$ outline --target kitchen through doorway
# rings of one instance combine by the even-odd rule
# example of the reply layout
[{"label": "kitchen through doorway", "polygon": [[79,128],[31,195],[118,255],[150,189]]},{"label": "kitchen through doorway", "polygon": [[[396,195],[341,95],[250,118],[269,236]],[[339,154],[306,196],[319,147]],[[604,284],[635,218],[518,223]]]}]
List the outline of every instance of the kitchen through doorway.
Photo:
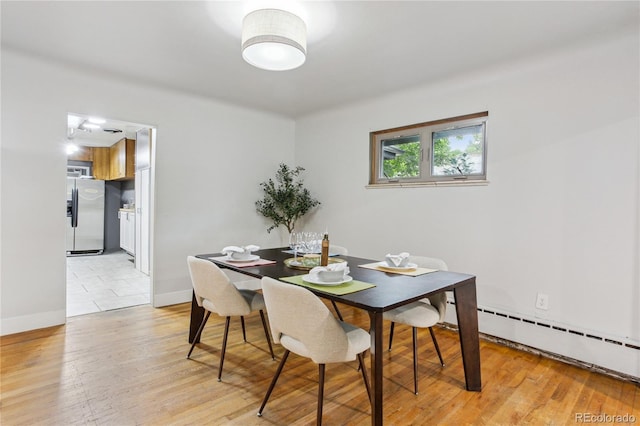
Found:
[{"label": "kitchen through doorway", "polygon": [[151,126],[125,121],[103,119],[81,114],[68,113],[67,155],[67,270],[66,293],[67,317],[94,313],[150,303],[152,294],[151,263],[151,243],[152,169],[154,161],[156,130]]},{"label": "kitchen through doorway", "polygon": [[67,317],[75,316],[150,303],[150,277],[134,268],[134,257],[123,250],[119,250],[96,255],[73,256],[67,258]]}]

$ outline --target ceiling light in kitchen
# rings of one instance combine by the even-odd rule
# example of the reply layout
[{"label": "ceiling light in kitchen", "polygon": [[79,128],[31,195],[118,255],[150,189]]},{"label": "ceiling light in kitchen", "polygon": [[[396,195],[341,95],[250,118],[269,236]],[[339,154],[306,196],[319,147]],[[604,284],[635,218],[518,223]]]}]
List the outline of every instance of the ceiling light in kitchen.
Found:
[{"label": "ceiling light in kitchen", "polygon": [[97,124],[85,122],[83,123],[82,123],[81,127],[87,129],[98,129],[101,127]]},{"label": "ceiling light in kitchen", "polygon": [[72,143],[67,143],[66,147],[66,151],[67,155],[70,155],[78,151],[79,150],[78,146]]}]

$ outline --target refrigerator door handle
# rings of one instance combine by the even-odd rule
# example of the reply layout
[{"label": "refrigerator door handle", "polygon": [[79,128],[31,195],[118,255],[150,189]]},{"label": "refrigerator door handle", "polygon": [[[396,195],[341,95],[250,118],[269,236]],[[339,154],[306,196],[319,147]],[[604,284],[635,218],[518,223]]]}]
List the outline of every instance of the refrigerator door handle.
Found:
[{"label": "refrigerator door handle", "polygon": [[71,226],[73,227],[77,227],[78,221],[78,190],[79,189],[75,188],[72,191],[72,209]]}]

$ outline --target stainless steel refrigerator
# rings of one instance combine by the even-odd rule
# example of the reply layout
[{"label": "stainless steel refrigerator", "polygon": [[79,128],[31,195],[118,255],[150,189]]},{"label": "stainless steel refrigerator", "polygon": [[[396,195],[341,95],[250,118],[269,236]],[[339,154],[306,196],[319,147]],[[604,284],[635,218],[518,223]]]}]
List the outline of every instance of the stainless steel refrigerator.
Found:
[{"label": "stainless steel refrigerator", "polygon": [[104,249],[104,214],[105,192],[105,182],[100,180],[67,177],[67,242],[66,247],[67,255],[92,254],[101,254]]}]

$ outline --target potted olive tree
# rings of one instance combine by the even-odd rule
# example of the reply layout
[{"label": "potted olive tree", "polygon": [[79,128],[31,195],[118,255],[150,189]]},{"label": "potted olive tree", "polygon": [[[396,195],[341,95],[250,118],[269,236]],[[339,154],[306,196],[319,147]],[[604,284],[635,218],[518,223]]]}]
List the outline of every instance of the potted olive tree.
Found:
[{"label": "potted olive tree", "polygon": [[312,209],[321,203],[312,197],[308,189],[304,187],[303,181],[300,175],[305,169],[299,166],[292,168],[281,162],[275,176],[275,181],[271,178],[260,184],[264,194],[263,198],[255,203],[257,211],[265,217],[271,220],[272,224],[267,230],[269,233],[280,225],[284,225],[290,234],[293,231],[296,221]]}]

